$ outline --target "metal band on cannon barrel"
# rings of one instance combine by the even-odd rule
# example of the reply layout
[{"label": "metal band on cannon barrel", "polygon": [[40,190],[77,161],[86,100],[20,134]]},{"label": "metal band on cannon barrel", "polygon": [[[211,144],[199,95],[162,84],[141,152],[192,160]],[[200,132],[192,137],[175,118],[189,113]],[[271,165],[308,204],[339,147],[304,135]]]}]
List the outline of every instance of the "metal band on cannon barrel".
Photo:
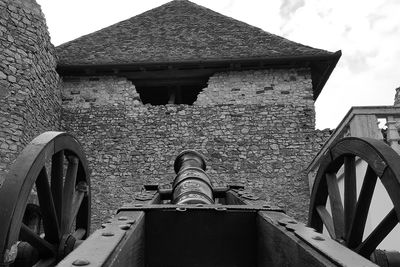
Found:
[{"label": "metal band on cannon barrel", "polygon": [[205,172],[206,166],[205,160],[201,154],[192,150],[186,150],[179,154],[176,159],[174,164],[174,168],[177,175],[174,180],[173,185],[173,193],[172,202],[176,204],[214,204],[213,191],[210,180]]}]

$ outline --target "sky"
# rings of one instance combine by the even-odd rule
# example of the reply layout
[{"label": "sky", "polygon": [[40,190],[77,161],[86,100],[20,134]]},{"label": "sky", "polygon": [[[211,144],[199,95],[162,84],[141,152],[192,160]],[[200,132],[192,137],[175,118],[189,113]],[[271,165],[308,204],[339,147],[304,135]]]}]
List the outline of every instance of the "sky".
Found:
[{"label": "sky", "polygon": [[[396,88],[400,87],[400,0],[394,0],[209,0],[190,0],[220,13],[245,22],[269,32],[303,44],[333,52],[341,50],[343,54],[339,62],[316,102],[316,125],[317,129],[335,128],[352,106],[362,106],[393,105]],[[167,0],[36,0],[41,6],[46,18],[52,42],[56,46],[139,14],[168,2]]]}]

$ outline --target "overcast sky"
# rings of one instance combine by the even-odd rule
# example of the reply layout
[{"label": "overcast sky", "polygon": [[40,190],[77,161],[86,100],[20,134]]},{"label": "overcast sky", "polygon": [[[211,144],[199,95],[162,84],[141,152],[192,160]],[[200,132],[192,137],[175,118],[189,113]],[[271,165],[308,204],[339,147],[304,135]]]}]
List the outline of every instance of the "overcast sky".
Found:
[{"label": "overcast sky", "polygon": [[[317,123],[317,129],[335,128],[351,106],[380,105],[393,105],[395,89],[400,86],[400,0],[243,0],[193,0],[191,1],[218,12],[261,28],[266,31],[306,45],[331,51],[342,50],[343,55],[324,88],[316,103]],[[54,45],[58,45],[126,19],[170,1],[165,0],[38,0],[46,17],[48,28]]]}]

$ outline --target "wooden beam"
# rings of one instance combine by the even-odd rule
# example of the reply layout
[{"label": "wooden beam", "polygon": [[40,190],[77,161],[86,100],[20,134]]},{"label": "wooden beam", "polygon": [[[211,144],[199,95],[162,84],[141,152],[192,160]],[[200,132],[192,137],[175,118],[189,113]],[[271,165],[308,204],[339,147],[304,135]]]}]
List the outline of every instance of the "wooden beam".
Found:
[{"label": "wooden beam", "polygon": [[121,70],[118,75],[123,76],[129,78],[127,79],[135,80],[158,79],[182,78],[189,78],[208,77],[214,74],[217,71],[213,69],[187,70],[180,70],[173,69],[169,70],[149,71],[127,71]]},{"label": "wooden beam", "polygon": [[197,86],[200,84],[204,84],[205,87],[208,80],[208,78],[204,79],[205,78],[198,79],[200,78],[182,78],[180,79],[156,79],[150,80],[152,79],[144,80],[134,80],[132,81],[135,86],[140,87],[156,87],[177,86]]}]

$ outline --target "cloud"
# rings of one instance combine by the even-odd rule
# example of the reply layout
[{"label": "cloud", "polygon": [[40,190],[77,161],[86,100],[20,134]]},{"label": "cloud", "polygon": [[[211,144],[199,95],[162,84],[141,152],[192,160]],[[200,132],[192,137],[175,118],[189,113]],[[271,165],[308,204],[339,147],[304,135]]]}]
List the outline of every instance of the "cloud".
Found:
[{"label": "cloud", "polygon": [[300,8],[305,5],[305,0],[283,0],[280,7],[280,14],[283,19],[290,19],[291,15],[296,12],[296,10]]},{"label": "cloud", "polygon": [[343,56],[327,83],[316,103],[317,127],[322,128],[328,127],[334,128],[350,108],[357,105],[392,105],[395,91],[400,84],[400,30],[400,1],[387,0],[365,1],[355,0],[351,1],[343,0],[329,1],[305,0],[303,5],[297,8],[285,8],[291,12],[281,14],[282,18],[280,29],[282,35],[291,40],[318,48],[333,51],[342,50]]}]

